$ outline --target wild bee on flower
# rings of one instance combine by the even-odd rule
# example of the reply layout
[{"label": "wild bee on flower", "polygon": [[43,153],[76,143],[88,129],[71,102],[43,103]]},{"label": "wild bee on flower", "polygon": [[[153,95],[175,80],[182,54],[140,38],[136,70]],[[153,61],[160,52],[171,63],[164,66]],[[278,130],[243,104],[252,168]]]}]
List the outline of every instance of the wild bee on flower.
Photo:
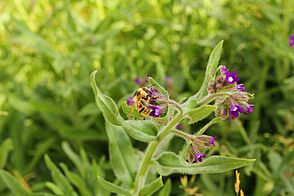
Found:
[{"label": "wild bee on flower", "polygon": [[131,107],[130,112],[133,112],[134,108],[142,115],[144,116],[155,117],[160,117],[165,115],[167,111],[168,105],[168,99],[159,93],[157,89],[154,87],[141,87],[134,93],[133,97],[129,97],[127,100],[127,105]]}]

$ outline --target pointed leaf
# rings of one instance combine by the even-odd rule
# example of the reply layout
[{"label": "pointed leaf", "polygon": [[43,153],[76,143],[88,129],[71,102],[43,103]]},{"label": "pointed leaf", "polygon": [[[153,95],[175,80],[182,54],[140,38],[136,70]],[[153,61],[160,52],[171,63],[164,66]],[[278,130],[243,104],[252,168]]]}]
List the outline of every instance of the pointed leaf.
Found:
[{"label": "pointed leaf", "polygon": [[95,96],[96,103],[98,107],[102,113],[105,119],[106,119],[113,124],[118,125],[122,124],[121,123],[120,120],[121,118],[117,107],[113,100],[109,97],[103,94],[101,90],[97,87],[95,76],[97,71],[94,71],[90,76],[91,83]]},{"label": "pointed leaf", "polygon": [[0,149],[0,169],[4,168],[4,167],[6,163],[9,152],[13,149],[12,140],[9,138],[7,139],[1,144]]},{"label": "pointed leaf", "polygon": [[122,122],[122,125],[129,135],[135,139],[144,142],[148,142],[156,140],[156,136],[158,131],[158,127],[157,126],[153,121],[143,120],[126,120]]},{"label": "pointed leaf", "polygon": [[190,121],[189,119],[189,124],[195,123],[206,118],[208,116],[213,112],[214,112],[217,107],[218,106],[210,105],[204,105],[197,108],[193,109],[191,109],[191,110],[187,112],[188,117],[189,115]]},{"label": "pointed leaf", "polygon": [[3,170],[1,170],[0,173],[0,175],[3,181],[13,194],[15,195],[30,196],[31,194],[30,190],[29,190],[26,188],[12,175],[10,173]]},{"label": "pointed leaf", "polygon": [[189,175],[202,174],[217,173],[221,173],[242,167],[246,166],[254,162],[256,160],[254,159],[233,158],[221,156],[213,156],[206,158],[205,158],[203,162],[199,163],[190,164],[185,161],[175,154],[170,152],[164,152],[156,161],[157,169],[160,175],[166,176],[174,173],[191,174]]},{"label": "pointed leaf", "polygon": [[109,141],[109,148],[110,160],[112,167],[113,170],[118,179],[129,186],[133,183],[135,174],[138,168],[138,161],[131,143],[128,136],[125,132],[122,127],[114,125],[106,121],[106,130]]},{"label": "pointed leaf", "polygon": [[90,190],[88,190],[88,187],[86,185],[84,180],[77,174],[68,170],[67,166],[65,164],[61,163],[60,165],[66,176],[69,181],[78,188],[80,194],[84,196],[91,196]]},{"label": "pointed leaf", "polygon": [[52,177],[54,181],[58,186],[59,189],[65,194],[70,195],[77,196],[77,194],[74,190],[70,183],[69,183],[67,179],[62,173],[51,160],[48,155],[45,155],[45,162],[48,168],[50,169]]},{"label": "pointed leaf", "polygon": [[172,180],[168,179],[165,184],[163,188],[161,190],[159,194],[159,196],[170,196],[171,194],[171,189],[172,189],[171,185],[171,181]]},{"label": "pointed leaf", "polygon": [[196,95],[195,99],[196,98],[198,100],[205,96],[207,93],[207,91],[208,83],[213,80],[214,76],[215,77],[219,61],[223,45],[223,41],[222,39],[213,50],[209,58],[209,60],[207,64],[205,76],[204,80],[200,89]]},{"label": "pointed leaf", "polygon": [[98,181],[103,188],[113,193],[119,193],[127,196],[131,196],[131,193],[129,191],[122,187],[116,185],[103,179],[102,177],[98,176],[97,175]]},{"label": "pointed leaf", "polygon": [[161,176],[159,177],[152,182],[141,189],[139,195],[142,196],[146,196],[151,195],[158,190],[163,186],[162,178]]}]

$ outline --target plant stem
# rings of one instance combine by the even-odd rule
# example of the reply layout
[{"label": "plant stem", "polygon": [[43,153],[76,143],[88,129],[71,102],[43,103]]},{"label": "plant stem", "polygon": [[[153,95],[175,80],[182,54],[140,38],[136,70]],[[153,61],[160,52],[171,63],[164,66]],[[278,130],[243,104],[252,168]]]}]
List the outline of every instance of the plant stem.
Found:
[{"label": "plant stem", "polygon": [[199,101],[197,104],[198,105],[204,105],[209,103],[219,96],[226,96],[230,95],[226,92],[219,92],[217,93],[211,94],[206,96],[200,100]]},{"label": "plant stem", "polygon": [[159,139],[156,141],[151,142],[148,146],[144,157],[141,163],[137,174],[135,180],[134,189],[135,187],[135,195],[139,195],[139,193],[140,189],[144,186],[146,178],[148,174],[149,166],[152,158],[157,149],[157,148],[164,138],[169,134],[171,129],[173,129],[176,125],[183,117],[183,115],[181,111],[179,111],[179,112],[167,125],[162,128],[157,137]]},{"label": "plant stem", "polygon": [[184,139],[189,142],[190,141],[192,140],[194,136],[190,134],[186,133],[185,132],[174,129],[171,131],[176,135]]}]

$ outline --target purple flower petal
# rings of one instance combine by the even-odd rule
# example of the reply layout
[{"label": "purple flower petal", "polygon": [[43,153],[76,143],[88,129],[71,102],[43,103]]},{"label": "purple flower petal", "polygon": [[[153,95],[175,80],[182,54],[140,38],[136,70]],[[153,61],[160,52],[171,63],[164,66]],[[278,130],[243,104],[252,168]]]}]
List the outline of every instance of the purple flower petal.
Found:
[{"label": "purple flower petal", "polygon": [[246,90],[243,84],[238,84],[237,86],[237,90],[241,92],[245,92]]},{"label": "purple flower petal", "polygon": [[215,142],[217,137],[216,136],[212,136],[209,140],[209,144],[213,146],[215,146]]},{"label": "purple flower petal", "polygon": [[149,115],[149,116],[158,117],[160,116],[161,111],[159,107],[157,106],[149,106],[150,110],[151,108],[152,110]]},{"label": "purple flower petal", "polygon": [[240,106],[236,105],[234,105],[230,107],[229,116],[230,114],[231,119],[237,118],[239,115],[239,108],[238,107]]},{"label": "purple flower petal", "polygon": [[195,154],[194,157],[196,162],[202,162],[202,158],[205,158],[205,155],[199,152]]},{"label": "purple flower petal", "polygon": [[221,69],[222,74],[226,75],[224,74],[226,74],[228,70],[227,70],[226,66],[222,65],[224,66],[221,66],[220,71]]},{"label": "purple flower petal", "polygon": [[236,77],[237,73],[236,71],[232,71],[234,72],[229,73],[231,72],[226,72],[225,74],[226,78],[225,79],[227,83],[232,84],[236,83],[236,82],[240,81],[240,78]]},{"label": "purple flower petal", "polygon": [[292,34],[289,38],[289,46],[292,47],[294,46],[294,36]]},{"label": "purple flower petal", "polygon": [[179,124],[176,125],[176,129],[181,130],[183,130],[183,125],[179,123]]},{"label": "purple flower petal", "polygon": [[254,111],[253,108],[254,105],[252,104],[250,104],[246,106],[246,110],[248,110],[245,112],[249,113],[252,113]]},{"label": "purple flower petal", "polygon": [[141,79],[137,77],[137,78],[134,79],[134,83],[138,85],[142,85],[142,80]]},{"label": "purple flower petal", "polygon": [[129,97],[127,100],[127,105],[129,106],[133,104],[134,102],[132,98],[133,97]]}]

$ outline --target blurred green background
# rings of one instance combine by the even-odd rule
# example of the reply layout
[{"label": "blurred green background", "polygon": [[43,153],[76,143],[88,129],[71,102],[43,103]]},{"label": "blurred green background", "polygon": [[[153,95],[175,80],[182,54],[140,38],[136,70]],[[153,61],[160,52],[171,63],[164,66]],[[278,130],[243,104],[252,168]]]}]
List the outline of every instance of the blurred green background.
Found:
[{"label": "blurred green background", "polygon": [[[258,159],[252,167],[241,170],[241,186],[246,195],[294,195],[294,48],[289,47],[289,36],[294,34],[294,0],[257,0],[253,1],[231,0],[107,0],[62,1],[48,0],[1,0],[0,8],[0,168],[12,173],[0,176],[0,195],[17,195],[19,191],[53,195],[52,189],[58,191],[58,185],[52,183],[59,174],[58,168],[44,161],[44,155],[48,154],[53,162],[64,170],[67,180],[62,178],[69,195],[74,190],[80,195],[110,195],[94,183],[95,174],[105,175],[110,181],[115,181],[109,162],[107,137],[105,131],[104,120],[94,102],[94,96],[90,86],[89,75],[93,70],[98,69],[98,84],[105,93],[120,103],[133,93],[137,87],[133,81],[137,77],[144,79],[148,74],[167,87],[172,98],[178,101],[196,92],[201,85],[207,60],[212,49],[220,40],[224,40],[224,47],[220,62],[233,70],[237,70],[241,80],[249,91],[255,94],[255,112],[249,116],[242,116],[240,120],[226,121],[208,131],[217,136],[219,144],[215,151],[222,155]],[[197,193],[204,195],[234,195],[234,184],[235,178],[233,172],[222,174],[197,176],[195,181],[190,182],[189,187],[199,187]],[[170,195],[188,195],[188,191],[180,185],[180,175],[173,175],[163,180],[171,179],[172,187]],[[145,144],[134,142],[135,147],[143,149]],[[186,127],[186,131],[196,131],[198,127]]]}]

